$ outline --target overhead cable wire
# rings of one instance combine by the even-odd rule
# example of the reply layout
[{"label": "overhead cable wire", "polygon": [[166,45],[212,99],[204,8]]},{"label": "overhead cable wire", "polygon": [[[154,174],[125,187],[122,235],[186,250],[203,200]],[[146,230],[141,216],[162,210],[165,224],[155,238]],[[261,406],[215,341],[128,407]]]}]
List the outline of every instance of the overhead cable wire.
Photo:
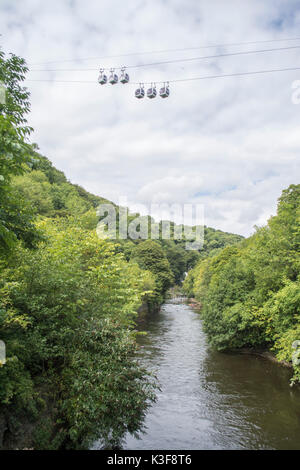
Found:
[{"label": "overhead cable wire", "polygon": [[[130,82],[129,85],[139,85],[141,84],[146,85],[150,84],[175,83],[181,82],[203,80],[221,78],[235,77],[242,76],[246,76],[271,73],[293,71],[300,70],[300,66],[298,67],[293,67],[278,69],[272,69],[253,71],[232,73],[228,74],[212,75],[203,76],[178,79],[168,80],[162,80],[147,82],[142,81],[138,82]],[[34,79],[26,79],[26,81],[31,82],[71,83],[80,83],[97,84],[96,80],[68,80]]]},{"label": "overhead cable wire", "polygon": [[73,59],[64,59],[28,64],[31,66],[50,64],[62,63],[77,62],[95,60],[101,60],[113,58],[126,57],[142,55],[146,55],[163,53],[182,52],[192,50],[206,49],[210,48],[231,47],[237,46],[258,44],[278,42],[293,41],[300,40],[300,37],[295,37],[291,38],[281,38],[265,40],[251,41],[220,44],[214,44],[183,48],[171,49],[158,50],[139,52],[128,53],[122,54],[109,55],[98,57],[81,58]]},{"label": "overhead cable wire", "polygon": [[[242,51],[227,53],[189,58],[174,59],[166,61],[155,62],[143,64],[127,65],[126,68],[127,69],[155,66],[195,61],[209,59],[213,59],[234,56],[247,55],[259,53],[263,53],[285,51],[289,50],[300,49],[300,45],[295,46],[289,46],[281,48],[264,49],[247,51]],[[100,69],[91,68],[89,69],[35,69],[30,72],[69,72],[92,71],[96,71]],[[115,67],[102,68],[102,70],[119,69],[125,68],[124,66],[119,66]]]}]

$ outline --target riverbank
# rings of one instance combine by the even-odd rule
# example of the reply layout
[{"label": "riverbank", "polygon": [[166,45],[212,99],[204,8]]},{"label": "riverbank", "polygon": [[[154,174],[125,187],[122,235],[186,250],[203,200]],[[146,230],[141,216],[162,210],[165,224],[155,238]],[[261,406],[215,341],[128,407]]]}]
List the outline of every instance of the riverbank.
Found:
[{"label": "riverbank", "polygon": [[239,354],[254,355],[262,358],[267,359],[279,365],[293,369],[293,367],[292,363],[288,363],[287,361],[280,361],[276,358],[274,354],[268,350],[261,350],[248,348],[244,348],[242,349],[238,349],[228,350],[228,352]]},{"label": "riverbank", "polygon": [[272,361],[260,359],[252,354],[227,354],[217,352],[208,346],[206,334],[203,332],[201,319],[197,310],[187,305],[187,299],[177,296],[166,301],[157,314],[147,314],[138,326],[138,330],[147,332],[147,335],[138,335],[137,339],[140,346],[139,359],[143,365],[157,376],[160,388],[157,394],[157,400],[149,410],[145,422],[146,432],[137,439],[129,434],[123,447],[128,450],[157,449],[229,449],[299,449],[300,423],[298,419],[300,391],[297,387],[289,388],[290,368],[280,367]]},{"label": "riverbank", "polygon": [[197,300],[193,298],[189,298],[188,300],[187,298],[187,303],[190,307],[194,309],[199,310],[201,309],[201,303],[197,301]]},{"label": "riverbank", "polygon": [[[226,353],[243,354],[248,355],[252,355],[267,359],[277,364],[288,368],[293,369],[293,364],[286,361],[279,361],[271,351],[267,350],[251,348],[242,348],[240,349],[229,349],[223,352]],[[201,303],[196,300],[197,299],[191,298],[187,298],[187,305],[199,313],[201,309]]]}]

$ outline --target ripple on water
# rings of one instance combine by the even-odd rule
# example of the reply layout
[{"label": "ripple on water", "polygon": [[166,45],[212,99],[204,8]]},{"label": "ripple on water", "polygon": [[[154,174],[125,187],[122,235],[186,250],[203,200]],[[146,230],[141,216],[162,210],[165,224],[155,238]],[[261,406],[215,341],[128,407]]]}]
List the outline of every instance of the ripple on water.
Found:
[{"label": "ripple on water", "polygon": [[149,335],[138,338],[143,348],[140,355],[142,363],[157,374],[161,388],[157,401],[150,409],[145,421],[146,431],[139,441],[128,434],[124,448],[129,449],[171,449],[175,450],[196,449],[300,449],[300,416],[299,412],[300,394],[297,389],[291,391],[288,384],[290,372],[272,363],[252,356],[223,354],[217,353],[208,348],[199,315],[178,299],[165,305],[158,314],[147,317],[141,326],[141,330],[146,330]]}]

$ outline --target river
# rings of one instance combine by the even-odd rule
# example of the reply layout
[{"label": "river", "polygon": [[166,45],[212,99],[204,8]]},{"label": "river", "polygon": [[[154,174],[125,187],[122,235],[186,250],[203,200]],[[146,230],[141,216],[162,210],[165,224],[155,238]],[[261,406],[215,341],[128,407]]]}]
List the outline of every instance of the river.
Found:
[{"label": "river", "polygon": [[209,347],[202,329],[200,316],[180,299],[173,299],[164,305],[159,313],[147,316],[139,322],[139,329],[146,331],[148,336],[139,336],[142,363],[156,372],[161,387],[157,402],[151,407],[146,418],[146,433],[138,439],[128,435],[123,449],[169,449],[176,450],[201,449],[300,449],[300,387],[289,387],[291,371],[266,359],[250,355],[217,353]]}]

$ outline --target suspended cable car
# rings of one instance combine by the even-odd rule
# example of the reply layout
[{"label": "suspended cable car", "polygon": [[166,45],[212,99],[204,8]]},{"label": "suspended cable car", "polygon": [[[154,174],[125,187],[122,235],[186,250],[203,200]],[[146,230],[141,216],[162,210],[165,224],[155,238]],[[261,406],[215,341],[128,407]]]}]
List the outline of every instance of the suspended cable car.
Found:
[{"label": "suspended cable car", "polygon": [[151,99],[155,98],[157,94],[155,83],[153,87],[153,84],[151,84],[151,86],[147,91],[147,97]]},{"label": "suspended cable car", "polygon": [[170,92],[169,87],[169,81],[167,84],[167,87],[165,83],[164,82],[164,86],[160,89],[160,97],[165,98],[169,97]]},{"label": "suspended cable car", "polygon": [[140,86],[137,90],[136,88],[135,95],[135,97],[139,99],[140,99],[144,98],[145,94],[144,87],[141,83]]},{"label": "suspended cable car", "polygon": [[124,66],[121,70],[120,82],[124,84],[128,83],[129,81],[129,77],[128,73],[125,72],[125,68]]},{"label": "suspended cable car", "polygon": [[113,85],[114,84],[118,83],[118,75],[114,73],[114,69],[111,69],[110,72],[109,83]]},{"label": "suspended cable car", "polygon": [[106,84],[107,82],[107,77],[104,73],[104,69],[101,68],[100,70],[100,74],[98,80],[98,82],[102,85]]}]

